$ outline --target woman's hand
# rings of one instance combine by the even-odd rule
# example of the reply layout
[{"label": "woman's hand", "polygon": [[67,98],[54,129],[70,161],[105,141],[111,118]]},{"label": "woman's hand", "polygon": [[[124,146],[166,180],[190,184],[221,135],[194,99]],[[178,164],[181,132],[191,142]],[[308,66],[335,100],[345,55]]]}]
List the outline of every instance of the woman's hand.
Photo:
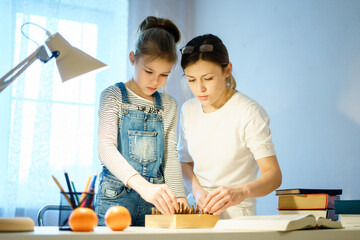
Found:
[{"label": "woman's hand", "polygon": [[142,198],[146,201],[153,204],[161,213],[165,215],[174,214],[176,209],[178,211],[178,206],[176,196],[166,184],[156,184],[150,183],[143,178],[143,177],[138,174],[132,176],[128,181],[128,186],[129,186],[139,193]]},{"label": "woman's hand", "polygon": [[233,206],[240,203],[247,198],[252,198],[264,196],[268,194],[273,191],[280,186],[282,180],[282,176],[281,172],[276,156],[272,156],[263,158],[256,160],[260,171],[260,177],[251,182],[239,186],[233,187],[225,187],[223,186],[216,189],[208,194],[204,203],[205,207],[204,211],[211,212],[209,213],[219,214],[229,207]]},{"label": "woman's hand", "polygon": [[233,187],[225,187],[223,186],[218,188],[213,191],[209,192],[204,202],[204,211],[218,215],[220,214],[229,207],[236,205],[243,201],[247,196],[246,192],[243,187],[231,188]]},{"label": "woman's hand", "polygon": [[193,171],[194,163],[192,162],[183,162],[185,163],[181,163],[182,171],[184,178],[184,183],[187,195],[188,194],[192,194],[196,202],[197,206],[199,209],[203,209],[205,199],[208,193],[208,192],[203,189]]},{"label": "woman's hand", "polygon": [[200,209],[204,209],[205,205],[205,201],[207,196],[208,196],[208,191],[205,190],[201,188],[199,189],[193,193],[193,195],[195,199],[197,206]]}]

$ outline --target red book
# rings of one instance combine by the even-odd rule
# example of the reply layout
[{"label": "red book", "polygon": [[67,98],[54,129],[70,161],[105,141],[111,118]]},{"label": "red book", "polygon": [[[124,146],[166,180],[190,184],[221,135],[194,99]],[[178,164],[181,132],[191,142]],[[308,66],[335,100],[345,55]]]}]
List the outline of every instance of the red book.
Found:
[{"label": "red book", "polygon": [[338,195],[330,195],[326,194],[322,193],[324,194],[313,194],[291,195],[282,195],[277,197],[279,197],[278,202],[278,208],[279,210],[302,209],[334,209],[334,204],[335,200],[340,200],[340,196]]}]

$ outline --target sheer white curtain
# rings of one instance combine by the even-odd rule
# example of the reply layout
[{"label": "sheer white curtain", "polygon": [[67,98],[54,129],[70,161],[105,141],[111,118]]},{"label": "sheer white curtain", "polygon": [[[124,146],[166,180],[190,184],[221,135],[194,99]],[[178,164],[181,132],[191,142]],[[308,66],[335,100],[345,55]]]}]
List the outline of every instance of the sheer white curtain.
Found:
[{"label": "sheer white curtain", "polygon": [[[20,26],[26,22],[33,22],[47,29],[52,33],[58,32],[73,45],[108,64],[111,68],[101,73],[63,83],[61,83],[54,59],[45,64],[37,61],[0,95],[0,216],[10,217],[17,216],[29,216],[35,219],[37,211],[43,206],[49,204],[59,204],[60,192],[50,176],[56,176],[65,188],[64,172],[66,169],[79,191],[83,190],[88,177],[101,169],[97,153],[97,111],[100,92],[106,87],[116,82],[126,80],[128,9],[128,2],[124,0],[109,0],[105,1],[91,0],[1,0],[0,5],[0,13],[2,17],[0,41],[0,76],[2,76],[36,49],[36,45],[21,35]],[[46,39],[44,32],[31,25],[26,25],[23,30],[29,37],[42,45]]]},{"label": "sheer white curtain", "polygon": [[[20,27],[24,22],[31,21],[44,27],[52,33],[58,32],[72,44],[109,65],[111,68],[95,75],[61,84],[54,60],[44,64],[36,62],[19,78],[0,94],[0,217],[29,216],[35,219],[37,211],[43,206],[49,204],[59,204],[60,193],[51,177],[53,174],[61,183],[65,188],[64,173],[66,169],[79,191],[83,190],[87,178],[95,172],[101,170],[97,152],[97,133],[98,119],[97,115],[100,92],[108,86],[120,81],[126,81],[129,77],[128,52],[132,50],[136,37],[136,30],[141,21],[147,16],[152,15],[168,18],[174,21],[182,33],[181,48],[192,36],[192,0],[151,0],[147,1],[137,0],[86,0],[0,0],[0,14],[3,18],[0,22],[0,76],[2,76],[36,49],[36,45],[21,35]],[[184,100],[181,84],[182,69],[177,65],[167,83],[166,91],[178,100],[180,106]],[[24,28],[27,35],[42,44],[46,38],[44,32],[31,25]]]}]

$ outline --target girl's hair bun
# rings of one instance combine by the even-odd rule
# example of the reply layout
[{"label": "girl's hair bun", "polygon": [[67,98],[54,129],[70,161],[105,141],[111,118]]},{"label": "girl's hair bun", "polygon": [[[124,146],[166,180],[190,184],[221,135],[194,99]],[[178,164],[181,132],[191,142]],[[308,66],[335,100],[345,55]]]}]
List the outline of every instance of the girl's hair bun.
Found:
[{"label": "girl's hair bun", "polygon": [[158,18],[153,16],[149,16],[143,20],[138,29],[139,32],[141,33],[149,29],[154,28],[163,29],[170,33],[173,36],[175,43],[179,43],[181,36],[179,29],[177,27],[171,20],[163,18]]}]

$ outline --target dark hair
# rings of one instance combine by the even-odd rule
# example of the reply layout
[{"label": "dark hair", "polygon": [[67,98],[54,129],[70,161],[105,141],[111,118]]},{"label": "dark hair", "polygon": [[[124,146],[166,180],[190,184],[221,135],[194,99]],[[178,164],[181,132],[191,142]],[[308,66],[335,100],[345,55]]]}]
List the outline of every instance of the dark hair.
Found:
[{"label": "dark hair", "polygon": [[177,59],[176,48],[176,44],[180,41],[181,35],[179,30],[175,24],[171,20],[162,18],[158,18],[153,16],[149,16],[141,23],[138,29],[139,35],[137,42],[135,46],[135,54],[136,58],[145,55],[150,55],[150,60],[159,59],[163,59],[168,61],[172,63],[176,63]]},{"label": "dark hair", "polygon": [[[227,50],[220,38],[214,35],[210,34],[206,34],[204,35],[198,36],[194,38],[187,43],[185,47],[188,46],[193,46],[194,50],[190,53],[186,53],[182,54],[181,63],[182,68],[185,69],[186,67],[195,63],[199,60],[209,61],[214,63],[218,65],[223,69],[229,64],[229,55]],[[234,90],[236,89],[236,82],[233,76],[231,74],[226,80],[227,85]],[[200,51],[200,45],[212,45],[213,47],[211,51]]]}]

